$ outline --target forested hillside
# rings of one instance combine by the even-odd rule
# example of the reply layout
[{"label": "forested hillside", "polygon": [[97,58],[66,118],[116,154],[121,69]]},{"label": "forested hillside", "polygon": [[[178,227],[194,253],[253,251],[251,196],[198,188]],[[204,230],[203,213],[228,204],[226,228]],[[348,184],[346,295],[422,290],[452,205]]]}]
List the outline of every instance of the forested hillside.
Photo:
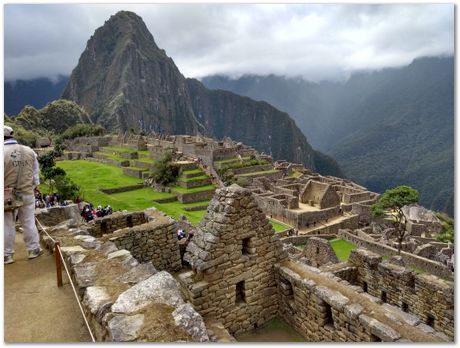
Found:
[{"label": "forested hillside", "polygon": [[210,88],[225,89],[260,100],[265,100],[281,110],[288,112],[314,146],[331,155],[337,160],[345,175],[371,189],[380,192],[389,187],[401,184],[411,185],[420,191],[422,204],[429,208],[453,212],[454,162],[454,57],[433,57],[417,59],[406,67],[354,74],[345,82],[330,82],[312,83],[299,78],[291,79],[275,76],[245,76],[236,80],[221,76],[214,76],[203,79],[203,83]]}]

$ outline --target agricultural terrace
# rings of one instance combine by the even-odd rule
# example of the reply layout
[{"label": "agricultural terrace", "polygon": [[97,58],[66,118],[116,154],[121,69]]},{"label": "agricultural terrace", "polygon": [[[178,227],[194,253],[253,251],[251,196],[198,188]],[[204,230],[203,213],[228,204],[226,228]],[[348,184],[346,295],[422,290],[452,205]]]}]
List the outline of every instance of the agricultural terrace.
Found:
[{"label": "agricultural terrace", "polygon": [[[150,207],[154,207],[162,211],[166,214],[176,219],[183,215],[187,217],[193,225],[197,225],[206,212],[210,200],[190,203],[182,203],[178,201],[163,203],[159,203],[155,201],[176,197],[174,192],[186,193],[190,193],[205,189],[212,189],[213,185],[208,185],[201,187],[188,189],[177,186],[172,187],[173,193],[164,193],[155,191],[153,188],[145,187],[124,192],[108,194],[103,192],[102,190],[138,185],[143,183],[143,179],[137,178],[124,174],[122,168],[102,163],[84,160],[67,160],[63,161],[58,161],[56,165],[65,170],[69,178],[81,187],[81,196],[87,201],[96,206],[110,204],[115,211],[120,210],[134,211],[143,210]],[[269,220],[276,232],[283,231],[291,227],[272,220]],[[187,171],[188,174],[200,174],[201,170]],[[202,179],[202,175],[198,175],[196,179]]]}]

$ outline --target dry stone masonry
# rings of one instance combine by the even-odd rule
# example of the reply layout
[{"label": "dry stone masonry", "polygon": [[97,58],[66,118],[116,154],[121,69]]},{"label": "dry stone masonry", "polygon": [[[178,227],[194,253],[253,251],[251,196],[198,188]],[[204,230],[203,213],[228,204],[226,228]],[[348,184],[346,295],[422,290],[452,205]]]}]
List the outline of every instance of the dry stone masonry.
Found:
[{"label": "dry stone masonry", "polygon": [[[409,238],[403,242],[403,251],[399,257],[392,241],[394,231],[390,225],[372,219],[369,208],[379,196],[348,180],[314,173],[300,165],[283,161],[273,162],[270,156],[257,153],[254,149],[226,138],[220,141],[200,136],[166,135],[137,136],[123,135],[74,139],[66,158],[90,158],[109,161],[105,147],[119,148],[117,153],[131,174],[143,178],[153,160],[162,157],[166,151],[173,151],[182,175],[178,185],[187,188],[212,183],[219,188],[190,193],[176,192],[172,199],[184,202],[212,199],[202,220],[196,228],[176,222],[153,208],[140,212],[120,212],[83,224],[75,205],[40,210],[37,216],[61,243],[63,253],[77,287],[85,312],[98,341],[136,342],[153,341],[234,342],[234,335],[262,326],[275,317],[282,317],[309,342],[438,342],[454,340],[453,246],[433,240],[431,235],[439,232],[438,220],[418,206],[407,209]],[[358,248],[353,250],[347,262],[339,262],[328,240],[337,237],[353,242]],[[279,220],[291,226],[290,233],[275,233],[267,217]],[[235,184],[225,188],[219,175],[229,170],[246,189]],[[177,228],[195,230],[191,241],[177,241]],[[52,249],[52,240],[43,236],[44,243]],[[139,150],[152,161],[142,162]],[[307,245],[301,251],[290,243]]]},{"label": "dry stone masonry", "polygon": [[231,334],[236,334],[257,327],[276,316],[278,306],[275,273],[275,266],[281,255],[281,245],[266,217],[258,207],[250,192],[235,185],[217,191],[208,208],[208,212],[197,229],[196,234],[187,248],[184,259],[191,265],[192,270],[180,275],[180,280],[189,300],[200,314],[213,317],[222,322]]}]

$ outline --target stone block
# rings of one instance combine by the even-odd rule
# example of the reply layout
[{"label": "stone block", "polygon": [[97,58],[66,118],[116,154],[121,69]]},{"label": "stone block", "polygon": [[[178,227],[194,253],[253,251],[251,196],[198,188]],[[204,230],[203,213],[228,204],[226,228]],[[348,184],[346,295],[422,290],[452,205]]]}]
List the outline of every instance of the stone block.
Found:
[{"label": "stone block", "polygon": [[112,318],[108,323],[108,328],[109,334],[112,340],[116,342],[126,342],[135,341],[138,337],[140,330],[144,324],[144,314],[137,314],[132,316],[126,315],[117,315]]}]

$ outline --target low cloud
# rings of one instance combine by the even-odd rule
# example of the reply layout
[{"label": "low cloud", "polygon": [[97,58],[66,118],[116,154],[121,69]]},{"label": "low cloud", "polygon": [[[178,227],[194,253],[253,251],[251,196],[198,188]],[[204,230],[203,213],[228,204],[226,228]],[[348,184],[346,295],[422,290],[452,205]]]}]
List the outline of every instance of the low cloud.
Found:
[{"label": "low cloud", "polygon": [[227,74],[235,77],[244,74],[277,74],[289,76],[302,76],[311,80],[346,78],[352,71],[384,68],[409,64],[413,59],[422,56],[450,55],[454,53],[454,4],[356,5],[272,4],[268,5],[250,4],[148,4],[129,5],[115,4],[75,4],[19,5],[5,5],[4,22],[5,54],[4,67],[6,80],[69,75],[77,64],[89,38],[110,16],[120,10],[130,10],[141,16],[157,42],[175,62],[183,74],[188,77],[201,77],[213,74]]}]

